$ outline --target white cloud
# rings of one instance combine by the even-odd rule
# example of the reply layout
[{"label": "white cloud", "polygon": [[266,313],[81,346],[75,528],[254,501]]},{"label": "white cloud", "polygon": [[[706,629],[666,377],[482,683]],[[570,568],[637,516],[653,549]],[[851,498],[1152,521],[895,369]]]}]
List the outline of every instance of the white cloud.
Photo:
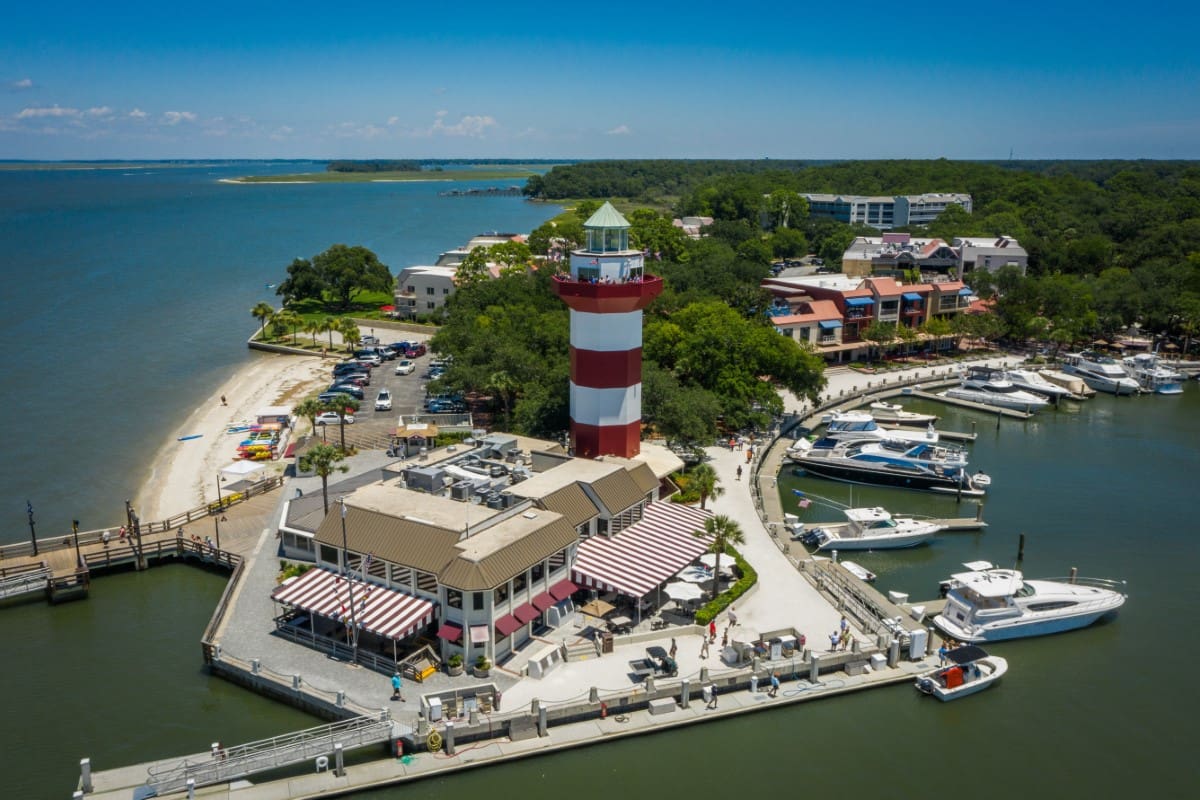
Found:
[{"label": "white cloud", "polygon": [[79,117],[81,112],[77,109],[71,108],[66,108],[55,105],[50,107],[31,107],[23,109],[16,115],[18,119],[28,119],[49,117],[64,118]]},{"label": "white cloud", "polygon": [[197,120],[197,116],[194,112],[186,111],[167,111],[163,113],[163,123],[170,126],[178,125],[181,122],[193,122]]},{"label": "white cloud", "polygon": [[34,84],[31,78],[25,78],[13,81],[9,84],[11,89],[20,90],[24,90],[34,88]]},{"label": "white cloud", "polygon": [[134,108],[133,110],[129,112],[128,117],[136,119],[143,119],[148,116],[147,112],[142,111],[138,108]]},{"label": "white cloud", "polygon": [[628,135],[632,133],[632,130],[626,124],[621,124],[607,131],[606,130],[606,135]]},{"label": "white cloud", "polygon": [[460,136],[476,138],[480,138],[484,136],[488,129],[494,127],[498,124],[494,118],[489,115],[465,115],[456,123],[448,126],[445,122],[446,112],[439,112],[430,132],[431,135],[438,134],[449,136]]},{"label": "white cloud", "polygon": [[390,126],[396,126],[400,121],[400,117],[396,116],[392,116],[388,118],[387,123]]},{"label": "white cloud", "polygon": [[109,118],[113,116],[114,111],[111,107],[105,106],[95,107],[90,108],[85,112],[87,116],[101,118]]}]

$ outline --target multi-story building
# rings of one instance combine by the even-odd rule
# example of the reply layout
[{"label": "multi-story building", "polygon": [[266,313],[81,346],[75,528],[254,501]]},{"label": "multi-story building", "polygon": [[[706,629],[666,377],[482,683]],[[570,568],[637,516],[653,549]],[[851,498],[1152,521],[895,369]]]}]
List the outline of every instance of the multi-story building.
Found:
[{"label": "multi-story building", "polygon": [[974,270],[982,269],[993,273],[1006,266],[1013,266],[1019,269],[1021,274],[1025,275],[1028,263],[1028,252],[1012,237],[1003,235],[998,237],[959,237],[954,239],[953,246],[958,253],[960,269],[959,275],[963,276]]},{"label": "multi-story building", "polygon": [[813,193],[803,195],[809,203],[811,217],[832,219],[850,224],[863,224],[883,230],[911,225],[926,225],[933,221],[950,205],[962,206],[968,213],[972,211],[972,199],[969,194],[955,193],[929,193],[918,195],[896,196],[867,196]]},{"label": "multi-story building", "polygon": [[956,250],[940,239],[928,239],[914,238],[908,233],[886,233],[879,237],[857,237],[843,254],[842,269],[845,274],[858,277],[879,276],[902,278],[915,271],[935,275],[948,275],[959,267],[959,256]]},{"label": "multi-story building", "polygon": [[413,318],[434,313],[445,306],[447,299],[454,293],[457,266],[431,266],[419,265],[405,268],[397,278],[395,294],[395,303],[397,315],[401,317]]}]

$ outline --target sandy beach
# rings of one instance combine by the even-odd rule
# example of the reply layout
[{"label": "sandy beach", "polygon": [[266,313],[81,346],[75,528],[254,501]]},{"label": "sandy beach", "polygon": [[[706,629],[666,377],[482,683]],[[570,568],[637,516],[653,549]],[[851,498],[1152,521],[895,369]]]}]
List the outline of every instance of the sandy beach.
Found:
[{"label": "sandy beach", "polygon": [[[238,438],[225,432],[228,426],[239,421],[253,420],[259,409],[275,405],[292,406],[305,396],[321,389],[327,380],[327,368],[320,357],[257,354],[196,407],[156,454],[149,477],[138,491],[134,504],[144,520],[160,520],[216,499],[219,470],[233,462]],[[286,466],[283,461],[270,461],[267,474],[280,474]],[[178,437],[198,436],[184,441]]]}]

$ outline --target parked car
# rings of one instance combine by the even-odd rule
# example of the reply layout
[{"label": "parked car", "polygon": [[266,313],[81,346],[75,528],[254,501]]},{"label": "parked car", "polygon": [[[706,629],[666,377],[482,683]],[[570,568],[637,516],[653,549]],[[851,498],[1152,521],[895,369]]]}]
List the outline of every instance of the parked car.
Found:
[{"label": "parked car", "polygon": [[[336,424],[340,424],[341,419],[337,413],[331,412],[324,412],[315,418],[316,425]],[[355,420],[354,416],[350,414],[346,414],[344,419],[346,424],[353,424]]]},{"label": "parked car", "polygon": [[341,393],[349,395],[359,400],[364,399],[365,395],[361,388],[352,384],[336,384],[328,389],[329,392]]},{"label": "parked car", "polygon": [[412,373],[415,371],[416,365],[413,361],[406,359],[399,362],[395,368],[395,375],[407,375]]},{"label": "parked car", "polygon": [[406,357],[411,359],[420,357],[425,355],[427,351],[426,346],[422,343],[411,343],[409,347],[406,351]]},{"label": "parked car", "polygon": [[385,346],[399,354],[404,354],[410,346],[410,343],[406,341],[402,341],[398,342],[394,342]]},{"label": "parked car", "polygon": [[399,354],[395,351],[387,347],[381,346],[377,346],[373,348],[376,355],[378,355],[382,361],[386,361],[393,360],[398,357]]},{"label": "parked car", "polygon": [[371,363],[375,366],[379,366],[381,364],[382,360],[378,354],[372,349],[361,349],[354,352],[355,360]]},{"label": "parked car", "polygon": [[353,385],[361,387],[369,384],[369,378],[360,373],[354,373],[334,376],[333,381],[334,385],[340,384]]},{"label": "parked car", "polygon": [[375,402],[375,411],[388,411],[392,409],[392,400],[390,392],[386,389],[381,389]]}]

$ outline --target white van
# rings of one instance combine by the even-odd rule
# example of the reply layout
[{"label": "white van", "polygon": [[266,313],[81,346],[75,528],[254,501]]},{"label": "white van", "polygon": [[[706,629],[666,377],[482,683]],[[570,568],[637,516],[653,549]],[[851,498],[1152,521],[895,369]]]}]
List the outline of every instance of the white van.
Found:
[{"label": "white van", "polygon": [[389,390],[383,388],[378,395],[374,407],[376,411],[390,411],[392,408],[392,399]]}]

